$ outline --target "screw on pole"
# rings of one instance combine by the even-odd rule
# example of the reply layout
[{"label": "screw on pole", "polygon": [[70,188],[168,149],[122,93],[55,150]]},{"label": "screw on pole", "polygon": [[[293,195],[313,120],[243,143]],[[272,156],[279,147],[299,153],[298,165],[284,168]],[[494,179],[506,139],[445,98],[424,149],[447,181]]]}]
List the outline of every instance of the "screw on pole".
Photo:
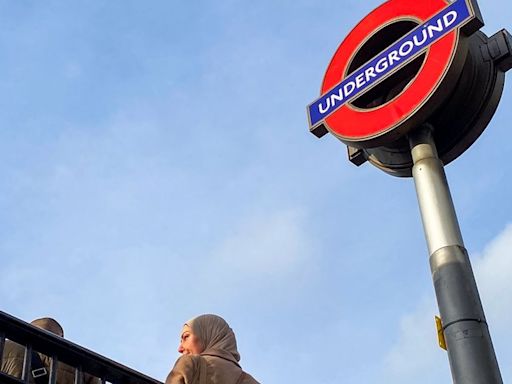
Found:
[{"label": "screw on pole", "polygon": [[453,381],[456,384],[503,384],[484,313],[468,255],[464,246],[443,165],[438,156],[432,133],[432,126],[424,125],[409,135],[409,140],[413,162],[413,175],[424,229],[430,257],[430,264],[438,305],[440,312]]}]

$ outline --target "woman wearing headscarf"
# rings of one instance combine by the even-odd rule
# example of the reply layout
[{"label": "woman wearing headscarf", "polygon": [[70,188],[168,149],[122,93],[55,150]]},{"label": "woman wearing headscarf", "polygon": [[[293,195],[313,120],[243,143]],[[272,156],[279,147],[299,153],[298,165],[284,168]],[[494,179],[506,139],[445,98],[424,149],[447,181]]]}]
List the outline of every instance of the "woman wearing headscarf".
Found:
[{"label": "woman wearing headscarf", "polygon": [[180,344],[178,350],[182,355],[176,362],[172,370],[167,377],[165,384],[259,384],[252,376],[244,372],[239,364],[240,356],[238,352],[235,335],[225,320],[218,316],[209,314],[199,316],[186,322],[182,330]]}]

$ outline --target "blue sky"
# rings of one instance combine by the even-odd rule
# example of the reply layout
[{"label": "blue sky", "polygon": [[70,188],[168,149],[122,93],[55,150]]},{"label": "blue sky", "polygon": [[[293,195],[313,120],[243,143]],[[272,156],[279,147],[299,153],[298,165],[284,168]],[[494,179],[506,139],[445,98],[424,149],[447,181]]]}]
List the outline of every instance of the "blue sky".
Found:
[{"label": "blue sky", "polygon": [[[332,136],[319,140],[308,132],[305,107],[317,97],[326,66],[343,37],[380,1],[198,1],[29,1],[0,1],[0,106],[0,255],[2,263],[0,309],[24,320],[49,315],[61,321],[68,339],[163,381],[177,357],[178,334],[184,321],[200,313],[218,313],[228,320],[237,334],[243,367],[263,383],[426,383],[451,381],[446,354],[437,347],[433,316],[437,314],[425,243],[412,180],[389,177],[368,164],[357,169],[346,160],[345,147]],[[446,169],[466,245],[469,249],[505,383],[512,379],[512,289],[508,277],[512,271],[512,239],[509,126],[511,119],[512,88],[507,82],[495,119],[474,146]],[[502,28],[511,29],[509,1],[480,1],[488,35]]]}]

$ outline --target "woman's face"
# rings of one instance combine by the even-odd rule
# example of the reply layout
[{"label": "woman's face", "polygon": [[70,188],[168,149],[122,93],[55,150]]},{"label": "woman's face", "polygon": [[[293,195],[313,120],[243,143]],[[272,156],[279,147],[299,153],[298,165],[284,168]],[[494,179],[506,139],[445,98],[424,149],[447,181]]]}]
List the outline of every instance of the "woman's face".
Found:
[{"label": "woman's face", "polygon": [[179,353],[186,355],[197,355],[203,352],[203,348],[199,339],[192,333],[192,329],[187,325],[184,325],[181,335],[180,344],[178,350]]}]

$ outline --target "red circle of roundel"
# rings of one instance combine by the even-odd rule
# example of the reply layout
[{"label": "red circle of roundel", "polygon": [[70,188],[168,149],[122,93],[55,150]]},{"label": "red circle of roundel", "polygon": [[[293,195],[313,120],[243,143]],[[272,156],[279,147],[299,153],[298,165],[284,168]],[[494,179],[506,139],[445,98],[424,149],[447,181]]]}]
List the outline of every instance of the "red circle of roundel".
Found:
[{"label": "red circle of roundel", "polygon": [[[428,96],[434,91],[442,80],[457,45],[458,37],[457,31],[454,30],[432,44],[429,48],[422,68],[406,89],[391,101],[380,107],[368,110],[355,109],[348,103],[342,106],[325,119],[326,124],[331,132],[344,141],[355,142],[368,140],[382,135],[389,132],[412,116],[423,103],[428,100]],[[390,0],[378,7],[362,20],[349,34],[338,48],[331,61],[325,74],[321,92],[324,94],[339,83],[345,75],[353,57],[366,40],[384,26],[401,19],[414,19],[424,22],[448,5],[444,0],[413,1],[408,0]]]}]

